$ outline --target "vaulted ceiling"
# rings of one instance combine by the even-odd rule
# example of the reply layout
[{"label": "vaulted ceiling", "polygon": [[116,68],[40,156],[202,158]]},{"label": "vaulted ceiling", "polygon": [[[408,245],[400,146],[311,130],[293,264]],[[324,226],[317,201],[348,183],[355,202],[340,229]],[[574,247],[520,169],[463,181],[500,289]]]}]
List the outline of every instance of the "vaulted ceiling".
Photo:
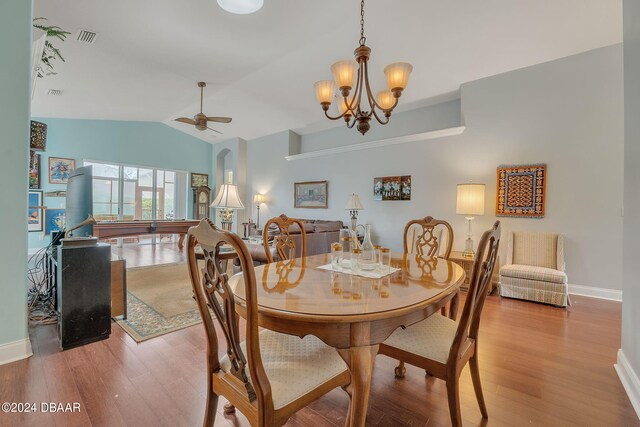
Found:
[{"label": "vaulted ceiling", "polygon": [[[32,105],[32,116],[121,120],[159,121],[212,143],[232,137],[251,139],[290,128],[302,133],[339,123],[326,121],[312,91],[314,81],[330,78],[329,66],[338,59],[351,58],[359,37],[359,2],[355,0],[266,0],[262,10],[252,15],[232,15],[219,8],[215,0],[34,0],[34,16],[48,17],[48,23],[72,32],[66,42],[58,43],[67,62],[56,64],[56,73],[38,81]],[[401,99],[401,109],[415,108],[441,95],[453,92],[464,82],[622,42],[622,0],[367,0],[366,5],[366,42],[372,49],[370,70],[374,91],[384,86],[383,66],[394,61],[411,62],[415,68],[408,86]],[[171,121],[178,116],[190,117],[199,111],[198,81],[206,81],[204,112],[210,116],[233,116],[233,123],[214,125],[224,136]],[[95,44],[82,44],[74,39],[79,28],[99,33]],[[62,96],[46,95],[51,88],[65,91]]]}]

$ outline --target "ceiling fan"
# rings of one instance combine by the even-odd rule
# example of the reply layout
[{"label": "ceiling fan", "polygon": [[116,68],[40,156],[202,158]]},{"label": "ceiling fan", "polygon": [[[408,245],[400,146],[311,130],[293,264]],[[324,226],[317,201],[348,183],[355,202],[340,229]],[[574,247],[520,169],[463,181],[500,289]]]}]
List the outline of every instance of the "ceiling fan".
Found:
[{"label": "ceiling fan", "polygon": [[229,123],[233,120],[229,117],[209,117],[202,113],[203,97],[203,88],[207,86],[205,82],[199,82],[197,87],[200,87],[201,95],[201,105],[200,112],[193,117],[193,119],[183,117],[175,119],[176,121],[192,125],[194,125],[197,130],[203,131],[207,129],[211,130],[220,134],[223,132],[220,132],[207,126],[208,122]]}]

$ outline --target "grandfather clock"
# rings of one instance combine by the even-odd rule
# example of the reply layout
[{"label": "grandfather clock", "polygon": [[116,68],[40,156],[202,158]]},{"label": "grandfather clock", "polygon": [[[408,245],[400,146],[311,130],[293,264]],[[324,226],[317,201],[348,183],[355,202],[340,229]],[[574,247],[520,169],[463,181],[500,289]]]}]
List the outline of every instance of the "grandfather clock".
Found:
[{"label": "grandfather clock", "polygon": [[199,220],[206,218],[209,218],[210,210],[209,206],[210,204],[210,195],[211,189],[206,186],[201,186],[193,189],[193,218]]}]

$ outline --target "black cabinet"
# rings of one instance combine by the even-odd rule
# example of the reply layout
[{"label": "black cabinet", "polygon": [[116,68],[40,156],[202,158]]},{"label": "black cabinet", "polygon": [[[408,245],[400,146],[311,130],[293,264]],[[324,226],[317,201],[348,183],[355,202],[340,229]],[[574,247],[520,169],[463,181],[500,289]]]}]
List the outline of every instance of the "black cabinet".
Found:
[{"label": "black cabinet", "polygon": [[60,348],[66,349],[108,338],[111,331],[111,249],[110,245],[102,243],[66,246],[64,244],[55,248],[56,300],[56,307],[59,315],[58,328]]}]

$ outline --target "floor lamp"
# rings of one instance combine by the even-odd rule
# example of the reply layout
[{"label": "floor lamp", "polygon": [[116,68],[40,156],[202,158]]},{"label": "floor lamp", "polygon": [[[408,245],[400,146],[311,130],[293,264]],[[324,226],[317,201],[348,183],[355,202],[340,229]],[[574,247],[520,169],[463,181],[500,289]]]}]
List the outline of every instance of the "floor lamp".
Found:
[{"label": "floor lamp", "polygon": [[256,229],[260,230],[260,205],[266,202],[266,196],[258,193],[254,195],[253,201],[256,206],[257,210],[257,214]]},{"label": "floor lamp", "polygon": [[468,229],[463,256],[470,258],[475,256],[473,240],[472,239],[472,222],[475,215],[484,215],[485,205],[485,184],[458,184],[457,189],[457,200],[456,213],[464,215],[468,223]]}]

